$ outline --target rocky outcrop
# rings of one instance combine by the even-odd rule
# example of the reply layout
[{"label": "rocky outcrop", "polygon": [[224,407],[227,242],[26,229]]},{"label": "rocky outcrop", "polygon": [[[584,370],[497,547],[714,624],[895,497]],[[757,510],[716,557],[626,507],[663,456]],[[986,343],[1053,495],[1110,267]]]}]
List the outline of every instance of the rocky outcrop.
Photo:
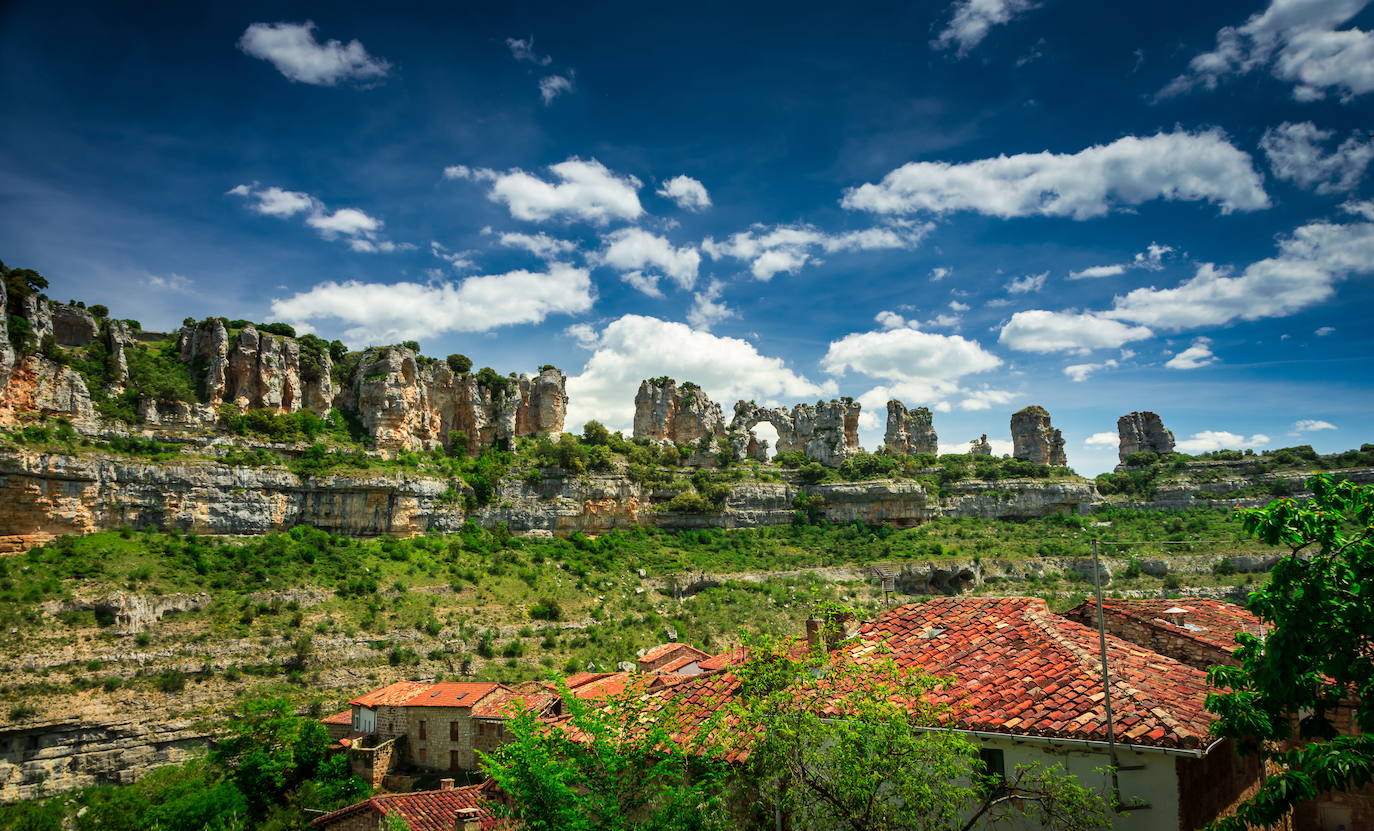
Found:
[{"label": "rocky outcrop", "polygon": [[554,366],[544,366],[534,378],[522,375],[519,380],[520,403],[516,413],[515,435],[528,436],[543,434],[557,435],[564,430],[568,400],[566,389],[566,376]]},{"label": "rocky outcrop", "polygon": [[938,454],[938,438],[932,423],[931,411],[923,406],[909,411],[899,400],[888,400],[887,405],[887,420],[884,444],[889,452],[903,454]]},{"label": "rocky outcrop", "polygon": [[120,591],[101,598],[45,602],[42,607],[45,614],[54,615],[63,612],[93,610],[99,615],[108,615],[117,631],[126,634],[133,634],[147,630],[169,613],[178,612],[198,611],[209,606],[212,598],[209,594],[193,594],[144,595]]},{"label": "rocky outcrop", "polygon": [[767,422],[778,431],[777,452],[801,452],[810,458],[829,466],[837,466],[846,458],[860,451],[857,432],[861,406],[850,397],[826,402],[819,402],[814,406],[807,404],[798,404],[789,412],[781,408],[763,408],[751,401],[739,401],[735,406],[729,432],[749,435],[757,424]]},{"label": "rocky outcrop", "polygon": [[1067,466],[1062,432],[1052,427],[1049,413],[1042,407],[1033,404],[1015,413],[1011,418],[1011,429],[1014,458],[1055,466]]},{"label": "rocky outcrop", "polygon": [[251,324],[241,330],[230,346],[223,398],[243,409],[264,408],[282,412],[295,412],[301,408],[303,399],[301,387],[299,344],[295,339],[260,332]]},{"label": "rocky outcrop", "polygon": [[21,415],[37,414],[46,417],[65,418],[78,427],[94,427],[95,413],[89,393],[81,376],[73,370],[37,355],[29,355],[20,358],[11,370],[4,388],[0,390],[0,425],[15,423]]},{"label": "rocky outcrop", "polygon": [[1165,428],[1158,414],[1148,411],[1130,413],[1120,417],[1117,422],[1119,438],[1119,459],[1123,462],[1133,453],[1148,451],[1162,455],[1174,452],[1175,442],[1173,433]]},{"label": "rocky outcrop", "polygon": [[52,333],[58,346],[65,347],[82,347],[92,342],[99,336],[100,328],[94,316],[84,308],[70,305],[53,303],[51,307]]},{"label": "rocky outcrop", "polygon": [[721,407],[711,400],[698,385],[685,381],[680,387],[671,377],[642,380],[635,398],[635,412],[633,426],[633,437],[683,444],[696,444],[702,440],[722,437],[727,433]]},{"label": "rocky outcrop", "polygon": [[8,318],[7,291],[3,280],[0,280],[0,398],[3,398],[10,374],[16,359],[16,355],[11,343],[8,327]]},{"label": "rocky outcrop", "polygon": [[979,439],[974,440],[970,442],[970,455],[981,456],[992,456],[992,449],[991,444],[986,434],[982,434]]},{"label": "rocky outcrop", "polygon": [[109,387],[108,392],[115,393],[122,391],[129,381],[129,370],[127,352],[136,342],[128,324],[120,320],[109,320],[106,325],[105,332],[107,351]]}]

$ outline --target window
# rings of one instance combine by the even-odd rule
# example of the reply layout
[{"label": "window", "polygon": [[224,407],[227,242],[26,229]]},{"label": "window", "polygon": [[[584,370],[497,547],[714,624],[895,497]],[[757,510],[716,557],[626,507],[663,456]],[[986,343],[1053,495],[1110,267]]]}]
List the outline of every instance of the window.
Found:
[{"label": "window", "polygon": [[427,739],[426,721],[420,720],[418,723],[418,739],[423,740]]},{"label": "window", "polygon": [[422,763],[427,762],[427,750],[424,748],[420,748],[417,752],[418,761]]},{"label": "window", "polygon": [[460,741],[461,737],[460,722],[454,721],[450,723],[450,736],[449,734],[450,741]]},{"label": "window", "polygon": [[999,749],[983,748],[978,751],[979,759],[983,764],[986,775],[992,779],[992,786],[999,788],[1005,785],[1005,767],[1004,752]]},{"label": "window", "polygon": [[450,757],[449,770],[460,770],[461,768],[459,751],[453,749],[450,753]]}]

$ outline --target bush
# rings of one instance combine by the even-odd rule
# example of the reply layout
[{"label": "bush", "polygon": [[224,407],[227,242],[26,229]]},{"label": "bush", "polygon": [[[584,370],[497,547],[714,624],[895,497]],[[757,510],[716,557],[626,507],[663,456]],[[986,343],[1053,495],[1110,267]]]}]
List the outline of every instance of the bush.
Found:
[{"label": "bush", "polygon": [[473,365],[471,359],[462,354],[455,353],[448,356],[446,362],[449,368],[453,373],[461,375],[469,373]]},{"label": "bush", "polygon": [[560,606],[557,601],[551,598],[545,598],[529,608],[529,616],[534,620],[557,621],[562,619],[562,611]]},{"label": "bush", "polygon": [[186,685],[187,677],[185,673],[179,670],[173,669],[165,672],[158,676],[155,681],[155,687],[161,692],[170,694],[179,693],[183,691]]},{"label": "bush", "polygon": [[106,318],[109,314],[108,308],[102,304],[93,304],[87,310],[96,318]]},{"label": "bush", "polygon": [[279,323],[267,323],[257,324],[255,328],[259,331],[291,338],[296,337],[296,330],[288,324]]}]

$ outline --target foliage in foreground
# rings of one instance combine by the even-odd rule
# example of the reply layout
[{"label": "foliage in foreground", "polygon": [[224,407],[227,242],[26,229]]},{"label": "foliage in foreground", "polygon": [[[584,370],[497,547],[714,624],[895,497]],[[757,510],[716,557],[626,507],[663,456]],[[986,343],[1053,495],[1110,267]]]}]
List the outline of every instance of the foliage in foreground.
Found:
[{"label": "foliage in foreground", "polygon": [[[1374,693],[1374,655],[1369,648],[1374,622],[1374,488],[1319,475],[1308,482],[1314,495],[1310,503],[1281,498],[1265,508],[1242,512],[1245,528],[1268,543],[1287,546],[1292,553],[1273,567],[1269,582],[1251,595],[1247,606],[1272,628],[1265,639],[1246,634],[1239,635],[1238,667],[1214,667],[1209,674],[1210,683],[1230,690],[1209,696],[1208,708],[1219,716],[1214,729],[1218,735],[1233,738],[1278,769],[1233,816],[1215,822],[1211,828],[1226,831],[1270,826],[1297,804],[1330,790],[1354,790],[1374,780]],[[1336,717],[1349,714],[1360,735],[1341,735]]]},{"label": "foliage in foreground", "polygon": [[[987,772],[974,744],[955,732],[923,729],[937,725],[946,708],[924,702],[923,695],[942,680],[901,668],[887,658],[859,663],[815,655],[795,657],[785,645],[757,641],[750,646],[753,657],[731,675],[691,681],[662,693],[646,694],[643,686],[598,703],[569,698],[567,720],[552,727],[527,716],[512,724],[514,740],[482,761],[485,769],[513,799],[506,811],[531,829],[652,829],[656,831],[784,827],[849,829],[853,831],[960,831],[1019,817],[1058,831],[1098,828],[1109,825],[1104,801],[1058,767],[1022,766],[1005,779]],[[686,703],[696,684],[707,687]]]},{"label": "foliage in foreground", "polygon": [[285,701],[275,699],[244,702],[228,724],[226,735],[207,756],[182,764],[158,768],[131,785],[98,786],[80,792],[7,807],[0,815],[0,831],[209,831],[285,831],[308,828],[311,816],[304,809],[331,810],[363,799],[371,792],[364,782],[350,773],[345,755],[325,752],[331,741],[319,720],[296,715]]}]

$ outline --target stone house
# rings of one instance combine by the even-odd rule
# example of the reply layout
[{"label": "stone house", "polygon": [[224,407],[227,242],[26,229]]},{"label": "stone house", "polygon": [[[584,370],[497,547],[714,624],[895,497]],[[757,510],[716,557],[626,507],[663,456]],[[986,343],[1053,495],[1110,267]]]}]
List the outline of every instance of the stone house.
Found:
[{"label": "stone house", "polygon": [[386,775],[402,768],[436,771],[468,772],[478,769],[478,751],[490,752],[506,741],[505,720],[523,708],[543,713],[557,710],[557,698],[541,688],[521,690],[493,682],[427,682],[399,681],[351,700],[347,728],[341,712],[324,720],[332,735],[348,729],[344,735],[336,737],[347,752],[354,771],[377,787]]},{"label": "stone house", "polygon": [[672,642],[659,645],[650,649],[637,659],[637,669],[643,673],[694,675],[701,672],[700,662],[710,657],[707,653],[689,644]]}]

